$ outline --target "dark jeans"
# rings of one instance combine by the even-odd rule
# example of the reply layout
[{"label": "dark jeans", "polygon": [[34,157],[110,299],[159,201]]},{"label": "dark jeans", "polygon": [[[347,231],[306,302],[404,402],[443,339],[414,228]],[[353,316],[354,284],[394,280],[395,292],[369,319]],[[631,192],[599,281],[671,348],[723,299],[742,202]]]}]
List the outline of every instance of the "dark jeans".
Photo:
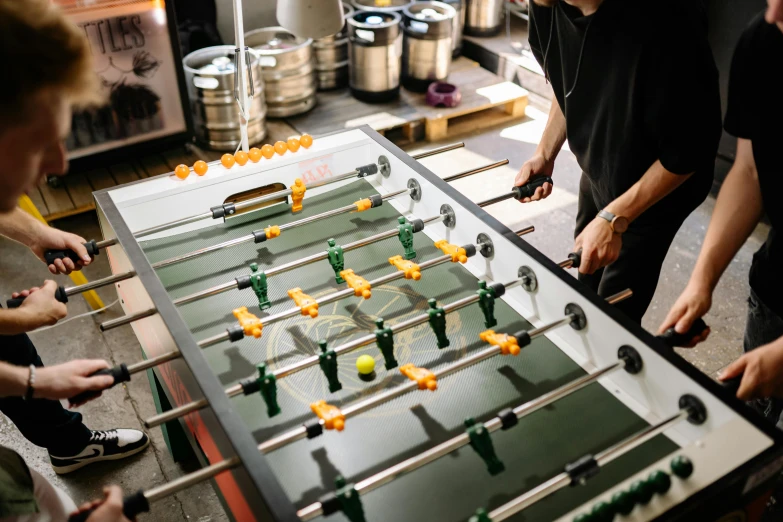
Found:
[{"label": "dark jeans", "polygon": [[[90,441],[91,431],[82,423],[82,414],[65,409],[58,400],[36,399],[29,401],[16,397],[0,398],[0,411],[14,423],[26,439],[38,446],[48,449],[51,454],[59,456],[67,456],[83,449]],[[27,335],[0,336],[0,360],[11,364],[28,367],[31,363],[41,368],[43,364],[33,344]]]},{"label": "dark jeans", "polygon": [[[765,305],[752,290],[748,299],[748,311],[744,342],[744,351],[747,352],[766,344],[770,343],[783,336],[783,319]],[[751,402],[752,407],[780,429],[783,429],[783,401],[779,399],[759,399]]]},{"label": "dark jeans", "polygon": [[[619,257],[614,263],[589,275],[579,274],[579,280],[601,296],[608,297],[629,288],[633,291],[633,297],[614,305],[633,320],[640,323],[652,299],[657,286],[663,261],[674,238],[682,223],[698,203],[689,209],[673,209],[666,219],[654,220],[644,215],[632,223],[627,231],[622,237],[622,245]],[[602,208],[598,208],[594,200],[588,178],[583,174],[581,179],[575,233],[575,238],[594,219]]]}]

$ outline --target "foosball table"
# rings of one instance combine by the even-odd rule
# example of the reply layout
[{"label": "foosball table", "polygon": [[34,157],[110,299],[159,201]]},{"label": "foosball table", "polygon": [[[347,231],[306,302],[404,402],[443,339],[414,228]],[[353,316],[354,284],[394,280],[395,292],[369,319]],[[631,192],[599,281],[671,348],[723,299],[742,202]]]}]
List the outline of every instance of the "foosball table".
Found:
[{"label": "foosball table", "polygon": [[780,437],[729,394],[611,306],[631,292],[603,299],[583,287],[567,270],[579,265],[578,252],[553,263],[521,238],[533,228],[510,230],[482,209],[496,202],[525,195],[525,186],[476,203],[448,183],[495,167],[498,163],[440,178],[416,161],[429,154],[444,154],[460,144],[411,157],[367,127],[286,143],[270,156],[257,150],[178,172],[94,193],[105,240],[90,243],[94,253],[106,250],[114,275],[95,284],[115,284],[126,316],[100,325],[104,331],[130,323],[143,349],[143,359],[111,369],[117,383],[151,368],[173,407],[146,421],[147,428],[180,421],[205,467],[173,482],[128,496],[125,513],[155,512],[154,502],[200,481],[212,479],[231,518],[240,521],[503,521],[715,520],[734,512],[740,521],[758,515],[783,464]]}]

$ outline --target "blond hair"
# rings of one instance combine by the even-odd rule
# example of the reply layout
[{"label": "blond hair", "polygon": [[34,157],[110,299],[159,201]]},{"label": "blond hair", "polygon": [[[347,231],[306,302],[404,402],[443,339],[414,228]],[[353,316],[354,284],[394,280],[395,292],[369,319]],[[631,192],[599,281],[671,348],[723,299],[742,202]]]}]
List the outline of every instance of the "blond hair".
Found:
[{"label": "blond hair", "polygon": [[0,65],[3,71],[3,78],[0,82],[0,113],[5,123],[23,116],[31,96],[44,89],[53,88],[65,94],[73,105],[81,107],[102,102],[104,97],[98,77],[94,70],[90,48],[85,34],[48,0],[0,0]]}]

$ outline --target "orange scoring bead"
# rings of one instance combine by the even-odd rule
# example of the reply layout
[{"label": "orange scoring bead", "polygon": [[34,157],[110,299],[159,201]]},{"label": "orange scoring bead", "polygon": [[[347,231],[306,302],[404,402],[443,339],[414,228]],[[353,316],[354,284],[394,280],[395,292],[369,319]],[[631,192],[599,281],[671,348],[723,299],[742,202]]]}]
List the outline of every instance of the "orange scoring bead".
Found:
[{"label": "orange scoring bead", "polygon": [[201,160],[199,160],[194,163],[193,168],[197,175],[202,176],[206,174],[208,170],[208,166],[207,163]]},{"label": "orange scoring bead", "polygon": [[322,400],[310,404],[311,409],[318,417],[324,421],[324,427],[328,430],[332,430],[343,431],[345,424],[345,416],[338,407],[329,404]]},{"label": "orange scoring bead", "polygon": [[421,279],[421,269],[417,264],[404,259],[400,254],[389,258],[388,261],[399,270],[403,272],[405,279],[412,279],[417,281]]},{"label": "orange scoring bead", "polygon": [[287,152],[288,148],[287,143],[283,141],[279,141],[274,144],[274,149],[277,154],[282,156],[283,155]]},{"label": "orange scoring bead", "polygon": [[300,141],[296,138],[289,138],[287,141],[287,146],[289,150],[293,153],[297,152],[299,150],[300,146]]},{"label": "orange scoring bead", "polygon": [[316,318],[318,315],[318,304],[315,299],[308,295],[303,293],[302,289],[297,287],[289,290],[288,293],[289,297],[293,299],[298,307],[301,309],[301,313],[304,317],[308,315],[312,318]]},{"label": "orange scoring bead", "polygon": [[234,156],[236,163],[240,165],[241,166],[245,166],[243,165],[247,164],[248,160],[249,159],[248,154],[243,151],[238,151]]},{"label": "orange scoring bead", "polygon": [[508,355],[510,354],[516,356],[521,352],[516,338],[502,333],[497,333],[492,330],[487,330],[480,333],[479,336],[482,341],[500,348],[502,355]]},{"label": "orange scoring bead", "polygon": [[362,297],[368,300],[371,296],[371,285],[366,279],[359,275],[354,273],[353,269],[347,269],[340,272],[340,277],[344,279],[349,287],[353,289],[356,297]]},{"label": "orange scoring bead", "polygon": [[190,170],[187,165],[181,164],[176,167],[174,172],[177,177],[181,179],[184,179],[188,177],[190,173]]},{"label": "orange scoring bead", "polygon": [[266,144],[261,147],[261,153],[266,159],[270,159],[274,156],[275,152],[275,150],[273,146],[269,144]]},{"label": "orange scoring bead", "polygon": [[439,249],[445,254],[451,256],[453,262],[459,262],[463,264],[467,262],[468,258],[465,249],[456,245],[448,243],[448,241],[444,240],[439,240],[434,243],[434,246]]},{"label": "orange scoring bead", "polygon": [[261,337],[263,325],[260,319],[255,316],[254,314],[250,313],[246,307],[241,307],[233,310],[232,312],[238,321],[240,326],[243,330],[245,336],[251,336],[257,338]]},{"label": "orange scoring bead", "polygon": [[230,154],[226,153],[228,154],[224,154],[221,158],[221,162],[223,166],[227,169],[229,169],[233,167],[236,161],[234,155]]},{"label": "orange scoring bead", "polygon": [[403,365],[400,369],[401,373],[418,384],[419,389],[423,390],[427,389],[434,392],[437,388],[437,377],[429,369],[417,367],[411,363]]},{"label": "orange scoring bead", "polygon": [[261,150],[255,147],[254,147],[249,150],[248,154],[249,158],[253,163],[257,163],[262,158],[262,154]]},{"label": "orange scoring bead", "polygon": [[312,145],[313,141],[313,139],[310,135],[306,134],[304,134],[298,139],[302,147],[308,148]]}]

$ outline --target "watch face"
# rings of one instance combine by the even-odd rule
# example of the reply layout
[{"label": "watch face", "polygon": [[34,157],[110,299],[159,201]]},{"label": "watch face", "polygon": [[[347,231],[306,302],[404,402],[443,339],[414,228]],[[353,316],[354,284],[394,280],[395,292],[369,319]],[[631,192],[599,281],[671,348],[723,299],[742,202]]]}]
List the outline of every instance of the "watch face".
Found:
[{"label": "watch face", "polygon": [[622,234],[626,232],[628,228],[629,224],[627,218],[620,216],[616,216],[612,222],[612,228],[615,233]]}]

